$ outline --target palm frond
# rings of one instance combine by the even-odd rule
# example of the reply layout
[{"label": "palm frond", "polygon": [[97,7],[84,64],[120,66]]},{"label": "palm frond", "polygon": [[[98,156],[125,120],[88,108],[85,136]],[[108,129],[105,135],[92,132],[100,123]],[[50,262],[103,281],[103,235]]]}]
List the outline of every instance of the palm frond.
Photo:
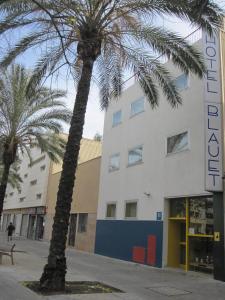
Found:
[{"label": "palm frond", "polygon": [[38,44],[41,42],[40,39],[41,33],[39,32],[35,33],[33,33],[26,36],[13,48],[12,48],[0,63],[0,65],[2,68],[6,68],[7,67],[14,61],[17,56],[23,53],[28,49],[33,46]]},{"label": "palm frond", "polygon": [[[4,146],[6,142],[12,145],[12,149],[19,147],[21,154],[26,153],[31,159],[30,147],[33,142],[38,147],[38,141],[42,142],[45,140],[40,138],[42,136],[52,135],[54,133],[60,133],[63,129],[63,123],[69,124],[72,115],[71,111],[67,109],[65,103],[60,99],[66,95],[65,91],[50,89],[41,85],[41,81],[38,82],[36,86],[32,85],[35,93],[31,95],[27,91],[29,88],[30,79],[32,78],[32,70],[28,71],[19,65],[12,65],[6,70],[0,73],[0,114],[1,118],[0,127],[0,148],[4,149]],[[61,149],[57,150],[57,144],[51,147],[52,151],[56,150],[56,154],[61,153]],[[54,158],[54,152],[50,155]],[[58,141],[56,137],[54,141]]]}]

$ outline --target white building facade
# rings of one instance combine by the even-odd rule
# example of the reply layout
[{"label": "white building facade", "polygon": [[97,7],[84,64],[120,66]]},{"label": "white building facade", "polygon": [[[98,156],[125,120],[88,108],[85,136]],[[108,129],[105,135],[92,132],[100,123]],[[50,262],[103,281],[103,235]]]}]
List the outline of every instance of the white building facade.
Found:
[{"label": "white building facade", "polygon": [[46,210],[46,200],[49,174],[51,165],[50,160],[46,153],[42,153],[40,149],[34,147],[31,151],[31,156],[33,160],[31,165],[28,155],[21,156],[21,162],[18,173],[23,181],[21,184],[20,190],[14,189],[8,185],[7,187],[3,210],[1,230],[2,229],[4,232],[9,222],[13,222],[15,229],[15,236],[21,236],[32,239],[42,239],[44,230],[44,221]]},{"label": "white building facade", "polygon": [[[205,189],[205,124],[204,81],[192,75],[187,76],[167,62],[166,65],[173,75],[175,79],[184,103],[174,110],[161,93],[159,107],[153,110],[137,83],[125,90],[119,100],[112,102],[105,115],[99,201],[98,208],[95,252],[99,254],[159,267],[168,266],[203,271],[211,273],[213,269],[213,213],[212,194]],[[201,47],[203,41],[199,40],[197,46]]]}]

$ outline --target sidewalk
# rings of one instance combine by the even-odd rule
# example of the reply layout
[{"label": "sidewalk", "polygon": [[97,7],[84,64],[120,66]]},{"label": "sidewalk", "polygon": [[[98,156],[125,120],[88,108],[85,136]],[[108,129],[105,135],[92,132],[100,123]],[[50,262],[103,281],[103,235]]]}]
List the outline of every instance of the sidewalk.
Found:
[{"label": "sidewalk", "polygon": [[[210,276],[191,272],[187,274],[182,271],[167,269],[158,269],[125,262],[96,255],[84,253],[70,249],[67,250],[67,261],[68,265],[67,280],[76,280],[81,281],[85,280],[92,281],[99,281],[120,289],[126,293],[81,295],[62,295],[42,297],[23,287],[20,283],[22,281],[37,280],[41,277],[42,270],[47,258],[49,244],[46,242],[41,242],[26,240],[16,240],[16,249],[26,251],[26,253],[15,253],[15,266],[10,265],[10,261],[7,257],[3,257],[3,265],[0,265],[0,300],[38,300],[42,299],[51,300],[67,300],[67,299],[80,300],[156,300],[176,299],[183,300],[204,300],[208,299],[217,300],[224,300],[225,290],[225,283],[213,280]],[[0,235],[0,243],[4,238]]]}]

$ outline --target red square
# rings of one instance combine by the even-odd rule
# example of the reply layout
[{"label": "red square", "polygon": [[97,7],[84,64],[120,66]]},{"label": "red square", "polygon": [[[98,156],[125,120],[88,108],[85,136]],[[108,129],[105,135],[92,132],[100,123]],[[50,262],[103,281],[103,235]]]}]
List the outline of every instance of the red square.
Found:
[{"label": "red square", "polygon": [[147,251],[147,264],[154,266],[156,265],[156,236],[154,235],[150,235],[148,236]]},{"label": "red square", "polygon": [[133,247],[133,261],[139,263],[145,263],[145,248],[143,247]]}]

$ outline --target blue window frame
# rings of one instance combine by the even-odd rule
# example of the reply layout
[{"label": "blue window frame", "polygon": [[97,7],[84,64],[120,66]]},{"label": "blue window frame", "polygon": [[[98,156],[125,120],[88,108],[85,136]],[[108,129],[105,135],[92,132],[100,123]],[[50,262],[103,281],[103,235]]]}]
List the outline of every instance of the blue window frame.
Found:
[{"label": "blue window frame", "polygon": [[138,146],[134,148],[130,150],[129,149],[128,156],[128,166],[134,165],[142,162],[143,146]]},{"label": "blue window frame", "polygon": [[133,116],[140,113],[144,111],[144,97],[142,97],[138,99],[131,103],[131,116]]},{"label": "blue window frame", "polygon": [[122,111],[120,110],[118,111],[114,113],[113,112],[112,125],[113,127],[116,126],[122,122]]},{"label": "blue window frame", "polygon": [[175,153],[183,151],[189,149],[189,144],[188,133],[187,131],[182,133],[181,133],[167,138],[167,154]]},{"label": "blue window frame", "polygon": [[182,74],[175,79],[174,82],[177,88],[181,91],[187,88],[188,86],[188,75],[183,73],[184,74]]},{"label": "blue window frame", "polygon": [[110,173],[112,171],[118,170],[119,169],[120,161],[120,154],[118,153],[116,154],[115,154],[111,156],[110,155],[109,164],[109,169]]}]

